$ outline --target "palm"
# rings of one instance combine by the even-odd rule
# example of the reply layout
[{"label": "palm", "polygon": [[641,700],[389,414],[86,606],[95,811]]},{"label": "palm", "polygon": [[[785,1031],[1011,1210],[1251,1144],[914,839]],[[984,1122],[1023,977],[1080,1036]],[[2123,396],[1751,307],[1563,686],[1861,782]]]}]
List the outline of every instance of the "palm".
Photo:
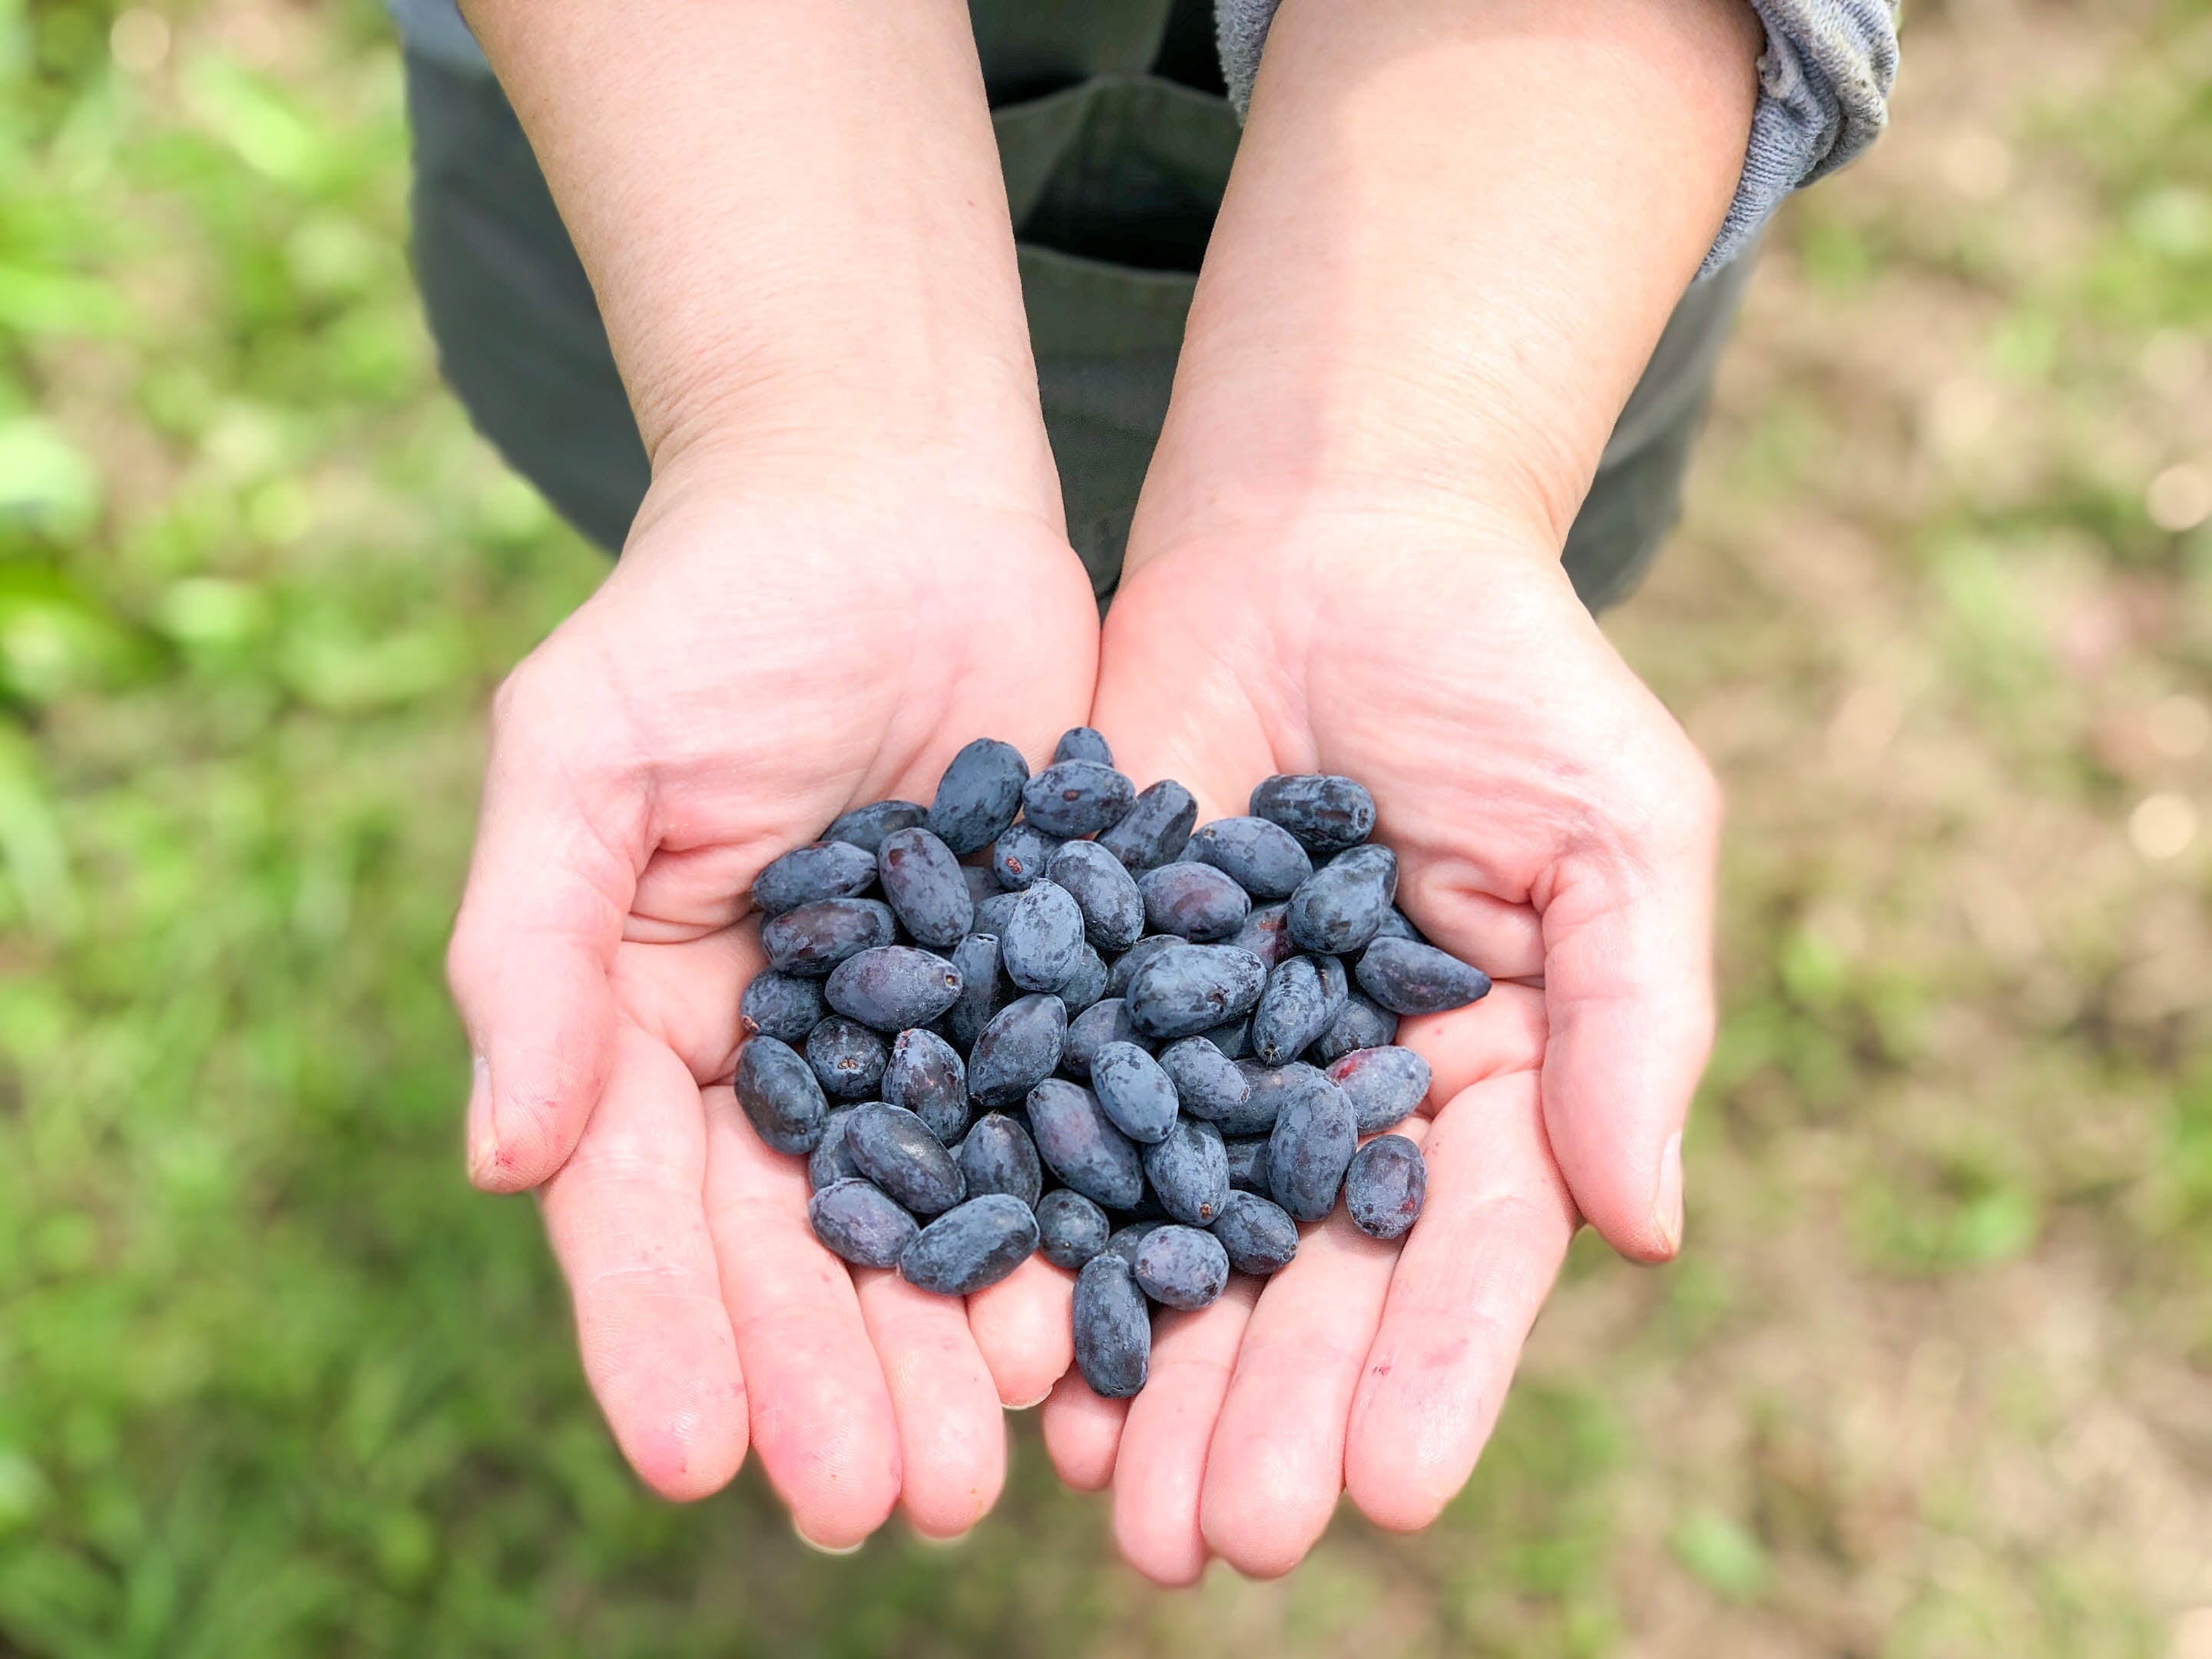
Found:
[{"label": "palm", "polygon": [[1215,1553],[1249,1571],[1286,1571],[1318,1535],[1344,1488],[1382,1525],[1423,1526],[1462,1484],[1487,1434],[1527,1332],[1583,1207],[1632,1249],[1651,1225],[1650,1177],[1616,1152],[1638,1131],[1589,1103],[1626,1066],[1667,1063],[1656,1047],[1626,1051],[1624,1019],[1669,1018],[1634,967],[1621,910],[1646,898],[1611,854],[1635,768],[1678,764],[1680,734],[1605,645],[1557,572],[1447,532],[1410,546],[1401,522],[1332,522],[1266,547],[1264,565],[1223,545],[1160,558],[1130,579],[1109,622],[1096,717],[1139,773],[1181,776],[1209,814],[1240,811],[1251,783],[1271,771],[1337,770],[1366,782],[1404,869],[1400,902],[1432,937],[1499,978],[1498,989],[1472,1009],[1407,1024],[1400,1039],[1429,1056],[1436,1074],[1424,1124],[1431,1203],[1401,1251],[1364,1238],[1340,1216],[1310,1231],[1297,1261],[1271,1281],[1159,1326],[1153,1381],[1126,1414],[1065,1384],[1050,1422],[1055,1449],[1078,1480],[1115,1482],[1117,1529],[1131,1560],[1158,1578],[1187,1580]]},{"label": "palm", "polygon": [[951,501],[809,504],[712,490],[664,492],[648,508],[618,570],[517,674],[502,697],[478,852],[453,957],[456,987],[498,1088],[496,1149],[476,1162],[486,1186],[542,1186],[546,1224],[573,1290],[586,1369],[626,1454],[652,1485],[672,1496],[702,1495],[726,1482],[751,1441],[805,1535],[837,1545],[865,1536],[899,1498],[923,1531],[958,1532],[990,1504],[1003,1471],[1000,1389],[1040,1393],[1066,1362],[1042,1269],[986,1304],[988,1364],[959,1307],[921,1296],[886,1273],[851,1273],[806,1232],[804,1170],[763,1148],[733,1104],[739,993],[761,963],[744,894],[761,866],[850,806],[888,795],[927,796],[954,748],[987,732],[1037,754],[1087,712],[1096,618],[1079,566],[1049,526]]}]

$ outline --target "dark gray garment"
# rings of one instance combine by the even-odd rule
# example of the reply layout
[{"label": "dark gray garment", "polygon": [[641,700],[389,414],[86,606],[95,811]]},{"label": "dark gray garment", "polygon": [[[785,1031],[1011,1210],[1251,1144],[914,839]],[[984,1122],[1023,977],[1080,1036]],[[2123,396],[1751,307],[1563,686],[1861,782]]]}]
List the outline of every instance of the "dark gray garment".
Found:
[{"label": "dark gray garment", "polygon": [[[1038,5],[1032,0],[974,0],[971,7],[1005,173],[1045,418],[1061,481],[1071,538],[1103,599],[1113,590],[1139,485],[1161,428],[1197,270],[1236,150],[1240,127],[1224,95],[1204,0],[1098,0],[1088,6]],[[415,259],[443,371],[485,435],[586,536],[617,550],[650,477],[589,287],[521,130],[494,81],[411,52],[407,58],[408,105],[415,137]],[[1677,516],[1682,478],[1749,261],[1739,260],[1689,289],[1620,420],[1565,550],[1577,592],[1595,609],[1631,592]]]}]

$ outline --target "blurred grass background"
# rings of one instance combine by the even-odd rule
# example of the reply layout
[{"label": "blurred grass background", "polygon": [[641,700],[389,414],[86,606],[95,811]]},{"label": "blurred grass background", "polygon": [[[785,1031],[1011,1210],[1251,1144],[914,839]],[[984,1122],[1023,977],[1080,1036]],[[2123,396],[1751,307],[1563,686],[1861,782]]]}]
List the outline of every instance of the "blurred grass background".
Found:
[{"label": "blurred grass background", "polygon": [[2201,0],[1919,0],[1893,133],[1869,161],[1795,204],[1771,240],[1676,546],[1613,631],[1710,750],[1730,791],[1721,1042],[1692,1131],[1690,1255],[1654,1274],[1579,1245],[1487,1458],[1443,1524],[1401,1541],[1346,1520],[1291,1580],[1154,1595],[1113,1562],[1100,1504],[1061,1497],[1025,1424],[1006,1502],[963,1547],[929,1550],[891,1530],[847,1561],[800,1550],[756,1480],[688,1511],[641,1497],[600,1431],[530,1206],[471,1196],[457,1156],[464,1058],[438,970],[471,823],[482,706],[501,672],[592,587],[602,565],[485,451],[439,387],[404,265],[404,148],[394,47],[373,5],[223,0],[124,10],[92,0],[0,0],[0,1655],[1098,1655],[2212,1656],[2212,9]]}]

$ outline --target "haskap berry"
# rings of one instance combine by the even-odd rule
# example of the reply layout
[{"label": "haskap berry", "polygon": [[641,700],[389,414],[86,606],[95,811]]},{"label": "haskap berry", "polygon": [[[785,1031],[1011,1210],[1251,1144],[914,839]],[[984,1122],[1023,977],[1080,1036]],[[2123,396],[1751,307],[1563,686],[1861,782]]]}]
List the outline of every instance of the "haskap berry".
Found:
[{"label": "haskap berry", "polygon": [[1075,727],[1036,774],[1012,744],[979,738],[955,756],[928,806],[893,799],[858,806],[763,867],[750,889],[769,964],[743,994],[735,1095],[771,1148],[808,1161],[810,1224],[826,1248],[854,1265],[892,1268],[925,1291],[963,1297],[1007,1277],[1034,1253],[1079,1276],[1073,1313],[1078,1370],[1099,1395],[1123,1398],[1142,1389],[1148,1370],[1151,1304],[1193,1309],[1218,1297],[1230,1272],[1271,1274],[1296,1255],[1299,1230],[1347,1204],[1356,1225],[1380,1238],[1401,1238],[1418,1220],[1425,1187],[1420,1147],[1386,1131],[1420,1107],[1430,1081],[1426,1061],[1395,1042],[1399,1018],[1462,1007],[1488,992],[1487,976],[1427,942],[1396,906],[1397,859],[1376,841],[1373,798],[1351,778],[1317,775],[1271,776],[1252,790],[1249,814],[1200,825],[1191,792],[1169,779],[1138,792],[1099,732]]}]

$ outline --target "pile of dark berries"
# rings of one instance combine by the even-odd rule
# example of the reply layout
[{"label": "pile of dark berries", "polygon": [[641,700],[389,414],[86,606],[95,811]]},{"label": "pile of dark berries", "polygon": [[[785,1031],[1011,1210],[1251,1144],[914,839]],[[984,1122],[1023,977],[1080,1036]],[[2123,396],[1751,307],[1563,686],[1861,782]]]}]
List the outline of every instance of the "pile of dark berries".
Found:
[{"label": "pile of dark berries", "polygon": [[1194,1310],[1220,1296],[1231,1271],[1272,1274],[1296,1255],[1299,1223],[1323,1219],[1342,1196],[1354,1224],[1378,1239],[1401,1238],[1420,1215],[1426,1179],[1419,1148],[1389,1130],[1421,1104],[1431,1081],[1426,1061],[1393,1042],[1400,1017],[1456,1008],[1486,994],[1487,976],[1428,943],[1395,907],[1396,859],[1370,836],[1376,805],[1364,787],[1341,775],[1273,775],[1253,790],[1249,814],[1198,827],[1194,797],[1172,780],[1136,792],[1097,731],[1073,729],[1036,776],[1012,745],[983,738],[955,757],[930,805],[886,800],[850,812],[763,870],[751,889],[769,965],[745,989],[735,1095],[766,1144],[809,1160],[813,1232],[847,1261],[898,1272],[923,1291],[963,1296],[1004,1279],[1033,1252],[1079,1273],[1073,1322],[1081,1374],[1101,1395],[1133,1395],[1147,1376],[1151,1302]]}]

